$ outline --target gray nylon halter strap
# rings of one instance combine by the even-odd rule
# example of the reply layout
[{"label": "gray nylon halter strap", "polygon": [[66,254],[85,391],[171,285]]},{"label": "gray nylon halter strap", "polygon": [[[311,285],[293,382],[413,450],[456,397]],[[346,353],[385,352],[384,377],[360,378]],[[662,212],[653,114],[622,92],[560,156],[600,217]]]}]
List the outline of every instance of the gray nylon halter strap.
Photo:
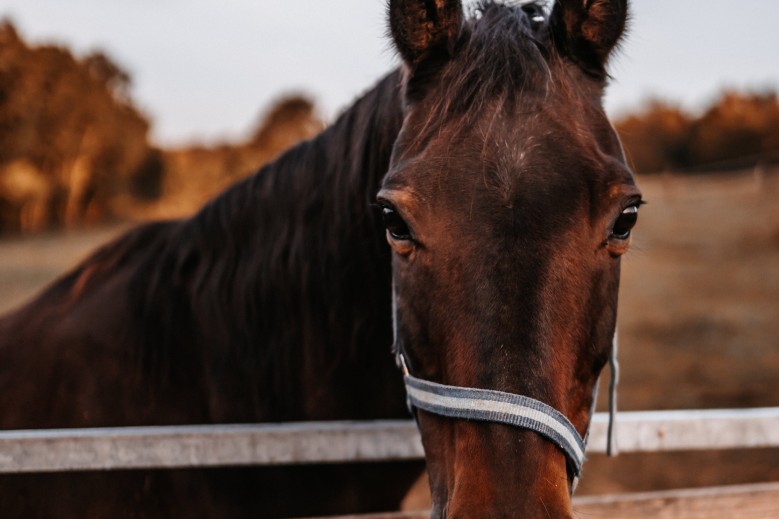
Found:
[{"label": "gray nylon halter strap", "polygon": [[525,396],[497,391],[444,385],[419,379],[404,372],[404,378],[410,406],[435,414],[453,418],[500,423],[529,430],[539,434],[554,443],[567,455],[576,476],[580,474],[585,455],[585,443],[570,421],[561,413],[552,407],[542,402]]},{"label": "gray nylon halter strap", "polygon": [[[419,379],[410,375],[403,353],[397,352],[397,362],[403,373],[409,408],[415,407],[431,413],[453,418],[501,423],[534,431],[557,445],[567,456],[573,466],[575,479],[579,478],[585,457],[587,437],[582,438],[568,419],[552,406],[526,396],[498,391],[445,385]],[[615,333],[609,362],[611,373],[609,388],[609,399],[607,439],[607,456],[617,455],[616,438],[616,417],[617,409],[616,392],[619,374],[617,333]],[[594,391],[592,408],[590,414],[594,414],[599,382]]]}]

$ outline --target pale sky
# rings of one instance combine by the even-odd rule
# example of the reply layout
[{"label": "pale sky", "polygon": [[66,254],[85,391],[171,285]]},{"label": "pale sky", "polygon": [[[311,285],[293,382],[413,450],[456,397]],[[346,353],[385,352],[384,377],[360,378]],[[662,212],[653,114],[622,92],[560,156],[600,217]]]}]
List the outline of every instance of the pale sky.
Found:
[{"label": "pale sky", "polygon": [[[303,92],[313,97],[328,120],[397,64],[386,35],[385,0],[1,0],[0,18],[10,18],[27,41],[63,43],[80,55],[97,48],[104,50],[133,77],[132,97],[153,122],[153,140],[166,145],[181,144],[195,140],[227,139],[245,136],[267,105],[287,91]],[[701,108],[725,88],[779,88],[779,0],[631,0],[632,22],[628,39],[610,69],[615,79],[607,94],[607,109],[616,116],[651,96],[677,101],[691,109]]]}]

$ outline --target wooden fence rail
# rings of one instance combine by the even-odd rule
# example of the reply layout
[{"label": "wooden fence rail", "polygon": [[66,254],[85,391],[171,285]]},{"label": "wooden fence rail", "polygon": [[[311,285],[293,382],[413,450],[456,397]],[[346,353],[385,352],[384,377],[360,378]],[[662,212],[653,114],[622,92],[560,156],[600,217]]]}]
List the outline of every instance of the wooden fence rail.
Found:
[{"label": "wooden fence rail", "polygon": [[[691,489],[599,496],[574,497],[573,504],[574,516],[579,519],[611,518],[630,519],[767,519],[779,517],[779,482],[759,484]],[[429,511],[408,511],[387,513],[308,519],[429,519],[430,515]]]},{"label": "wooden fence rail", "polygon": [[[0,431],[0,473],[166,468],[383,461],[423,458],[423,452],[418,433],[413,421],[376,421],[372,422],[309,422],[284,424],[145,427],[19,431]],[[621,452],[644,452],[741,448],[779,447],[779,408],[763,409],[624,412],[618,418],[617,443]],[[605,452],[607,416],[598,412],[593,421],[587,452]]]},{"label": "wooden fence rail", "polygon": [[17,431],[0,432],[0,473],[157,468],[170,468],[380,461],[389,460],[416,459],[423,457],[423,450],[414,424],[409,421],[378,421],[374,422],[307,422],[283,424],[137,427]]}]

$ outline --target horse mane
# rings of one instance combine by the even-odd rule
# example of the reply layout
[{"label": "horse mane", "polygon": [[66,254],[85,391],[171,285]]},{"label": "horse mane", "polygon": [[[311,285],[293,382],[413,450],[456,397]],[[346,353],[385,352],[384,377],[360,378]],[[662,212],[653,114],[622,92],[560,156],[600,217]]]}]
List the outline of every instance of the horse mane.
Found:
[{"label": "horse mane", "polygon": [[[389,284],[389,260],[389,256],[373,201],[377,187],[388,166],[392,145],[401,126],[398,74],[391,74],[359,100],[322,134],[289,150],[277,160],[221,194],[190,219],[181,223],[165,259],[150,257],[136,273],[135,307],[147,331],[168,330],[188,320],[179,314],[181,305],[189,310],[201,335],[194,340],[205,353],[214,379],[238,369],[259,389],[269,387],[284,399],[251,394],[257,408],[277,402],[287,402],[302,389],[291,386],[303,368],[317,371],[321,380],[335,378],[335,368],[353,364],[355,358],[372,350],[389,355],[389,345],[368,344],[384,326],[389,327],[389,297],[370,288]],[[176,347],[176,337],[165,337],[158,350],[147,352],[155,365]],[[278,415],[283,409],[274,409],[271,414]],[[178,289],[171,291],[171,280]]]},{"label": "horse mane", "polygon": [[[303,377],[300,370],[307,370],[322,388],[338,384],[339,369],[365,363],[364,377],[371,377],[374,362],[385,365],[390,356],[390,262],[380,216],[374,205],[375,192],[388,167],[391,150],[402,123],[400,92],[401,76],[398,70],[383,79],[319,135],[298,145],[216,197],[189,219],[143,224],[95,252],[82,264],[50,287],[41,297],[58,296],[65,308],[87,297],[121,269],[131,272],[127,307],[134,325],[127,328],[139,336],[116,338],[129,346],[141,344],[137,369],[161,387],[175,375],[180,359],[196,357],[208,386],[206,394],[236,394],[242,410],[219,418],[226,420],[262,419],[263,415],[280,419],[296,419],[306,388],[293,385]],[[370,384],[350,373],[349,384]]]}]

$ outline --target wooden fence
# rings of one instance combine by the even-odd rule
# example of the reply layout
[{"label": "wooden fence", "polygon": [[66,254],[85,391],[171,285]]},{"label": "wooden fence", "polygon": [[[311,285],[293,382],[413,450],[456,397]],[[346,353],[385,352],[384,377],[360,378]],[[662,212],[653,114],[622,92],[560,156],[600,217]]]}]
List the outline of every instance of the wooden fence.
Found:
[{"label": "wooden fence", "polygon": [[[573,501],[574,516],[580,519],[767,519],[779,518],[779,483],[762,484],[727,487],[716,487],[699,489],[600,496],[575,497]],[[429,519],[429,514],[424,511],[348,516],[310,519]]]},{"label": "wooden fence", "polygon": [[[352,462],[421,459],[424,453],[413,421],[375,421],[371,422],[307,422],[282,424],[99,428],[0,432],[0,473],[183,467]],[[618,414],[617,445],[621,452],[647,452],[744,448],[779,447],[779,408],[762,409],[626,412]],[[607,416],[597,412],[592,424],[587,452],[600,453],[605,452]]]},{"label": "wooden fence", "polygon": [[[307,422],[282,424],[104,428],[21,431],[0,431],[0,473],[43,472],[132,469],[384,461],[422,458],[424,453],[413,421],[376,421],[372,422]],[[618,417],[617,444],[621,452],[650,452],[779,447],[779,408],[758,409],[632,412],[621,412]],[[656,518],[741,517],[779,517],[779,483],[754,486],[618,496],[577,498],[574,509],[583,517],[651,517]],[[588,452],[605,452],[607,416],[598,412],[592,422]],[[415,519],[425,514],[386,514],[380,517]],[[722,510],[738,510],[738,515],[723,515]]]}]

